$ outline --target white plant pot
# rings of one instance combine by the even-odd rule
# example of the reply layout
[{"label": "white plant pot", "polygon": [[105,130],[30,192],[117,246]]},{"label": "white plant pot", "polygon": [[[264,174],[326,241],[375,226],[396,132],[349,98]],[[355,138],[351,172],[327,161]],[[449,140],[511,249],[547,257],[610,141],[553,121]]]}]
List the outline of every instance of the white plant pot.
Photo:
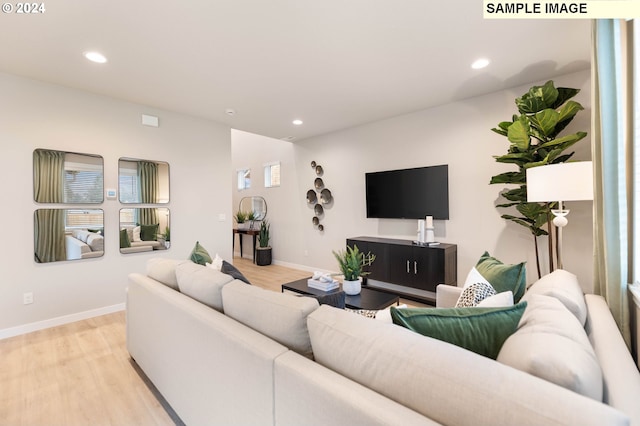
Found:
[{"label": "white plant pot", "polygon": [[360,280],[350,281],[344,280],[342,286],[344,291],[346,295],[356,295],[360,294],[361,290],[361,282]]}]

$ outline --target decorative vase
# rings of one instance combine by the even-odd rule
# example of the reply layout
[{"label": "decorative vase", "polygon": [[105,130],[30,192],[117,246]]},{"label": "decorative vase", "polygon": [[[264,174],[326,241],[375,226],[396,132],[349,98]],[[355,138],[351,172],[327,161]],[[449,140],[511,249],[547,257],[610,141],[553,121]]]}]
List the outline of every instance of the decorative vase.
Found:
[{"label": "decorative vase", "polygon": [[346,295],[356,295],[360,294],[361,290],[361,284],[360,280],[356,280],[352,281],[344,280],[342,286],[344,291]]}]

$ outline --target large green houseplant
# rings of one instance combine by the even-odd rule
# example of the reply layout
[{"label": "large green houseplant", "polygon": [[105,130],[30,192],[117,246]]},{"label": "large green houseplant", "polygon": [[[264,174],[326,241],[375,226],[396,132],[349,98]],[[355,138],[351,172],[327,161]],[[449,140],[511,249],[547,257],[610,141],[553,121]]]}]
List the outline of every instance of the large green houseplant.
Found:
[{"label": "large green houseplant", "polygon": [[588,135],[581,131],[561,136],[560,134],[574,118],[577,113],[584,109],[581,104],[570,99],[579,94],[579,89],[555,87],[553,81],[548,81],[544,85],[531,87],[528,92],[515,100],[519,114],[514,114],[511,121],[500,122],[493,131],[507,138],[509,145],[506,154],[494,157],[497,162],[516,165],[517,170],[499,174],[491,178],[490,184],[508,184],[516,187],[502,191],[501,196],[508,202],[497,205],[498,208],[515,208],[520,215],[503,214],[502,218],[512,221],[529,229],[534,238],[538,275],[541,276],[537,237],[548,234],[550,270],[553,270],[552,256],[553,248],[553,233],[551,225],[551,208],[555,207],[554,203],[527,203],[526,172],[528,168],[565,162],[573,156],[574,152],[564,153],[570,147]]},{"label": "large green houseplant", "polygon": [[367,274],[367,272],[362,271],[365,264],[369,265],[376,259],[374,254],[361,252],[356,244],[353,247],[347,246],[346,250],[337,251],[331,251],[338,262],[341,273],[344,277],[343,284],[343,289],[347,295],[355,295],[360,293],[362,287],[358,278]]}]

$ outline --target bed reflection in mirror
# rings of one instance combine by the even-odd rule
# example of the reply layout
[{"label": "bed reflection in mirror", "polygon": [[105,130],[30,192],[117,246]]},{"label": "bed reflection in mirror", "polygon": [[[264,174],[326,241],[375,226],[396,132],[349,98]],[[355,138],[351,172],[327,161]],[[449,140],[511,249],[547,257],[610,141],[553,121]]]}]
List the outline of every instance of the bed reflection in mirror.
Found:
[{"label": "bed reflection in mirror", "polygon": [[119,235],[120,245],[120,252],[124,254],[131,253],[147,252],[155,250],[164,250],[170,248],[171,243],[170,222],[170,212],[168,208],[124,208],[120,210],[120,231]]},{"label": "bed reflection in mirror", "polygon": [[39,203],[74,204],[99,204],[103,202],[103,158],[96,155],[84,154],[44,149],[36,149],[33,153],[33,178],[34,200]]},{"label": "bed reflection in mirror", "polygon": [[36,263],[45,263],[70,260],[77,260],[101,257],[104,253],[104,214],[102,209],[88,209],[78,208],[76,209],[37,209],[34,213],[34,258]]},{"label": "bed reflection in mirror", "polygon": [[165,204],[169,202],[169,164],[165,162],[136,159],[126,158],[120,158],[118,171],[119,189],[119,202],[124,203],[151,204]]}]

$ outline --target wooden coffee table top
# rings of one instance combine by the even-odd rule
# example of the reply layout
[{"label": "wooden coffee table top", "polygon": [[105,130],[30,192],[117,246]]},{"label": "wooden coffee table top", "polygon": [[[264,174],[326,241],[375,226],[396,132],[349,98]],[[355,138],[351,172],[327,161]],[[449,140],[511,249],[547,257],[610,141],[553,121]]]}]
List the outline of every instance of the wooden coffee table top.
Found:
[{"label": "wooden coffee table top", "polygon": [[[347,308],[354,309],[379,310],[399,303],[399,297],[396,295],[363,287],[360,294],[355,296],[345,295],[345,304]],[[341,290],[341,287],[327,292],[314,288],[310,288],[307,284],[308,277],[282,285],[282,292],[286,290],[305,295],[313,295],[320,296],[335,293]]]}]

